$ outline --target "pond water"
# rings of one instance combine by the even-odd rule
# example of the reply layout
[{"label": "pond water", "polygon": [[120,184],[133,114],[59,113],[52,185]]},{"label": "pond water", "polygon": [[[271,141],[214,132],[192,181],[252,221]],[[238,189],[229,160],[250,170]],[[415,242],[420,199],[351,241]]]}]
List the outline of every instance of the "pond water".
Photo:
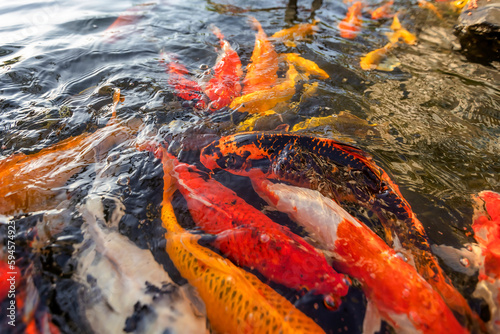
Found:
[{"label": "pond water", "polygon": [[[218,137],[238,132],[248,114],[226,109],[213,113],[200,112],[176,96],[162,61],[162,53],[174,54],[193,76],[200,78],[217,62],[219,42],[212,29],[217,26],[239,56],[244,67],[249,64],[255,41],[255,32],[249,22],[249,16],[255,17],[268,35],[296,24],[319,20],[317,33],[291,47],[279,42],[274,43],[277,53],[294,52],[314,62],[330,75],[328,79],[311,79],[318,84],[316,92],[306,95],[302,83],[290,103],[276,114],[255,122],[254,131],[270,131],[285,123],[292,127],[314,117],[331,116],[329,123],[303,129],[299,133],[338,140],[357,147],[370,154],[375,162],[391,176],[423,225],[432,246],[447,245],[458,249],[475,241],[471,227],[473,212],[472,195],[484,190],[500,191],[500,63],[480,64],[467,61],[452,32],[459,13],[448,3],[436,3],[444,19],[413,1],[395,1],[392,12],[398,12],[402,25],[418,37],[417,45],[398,44],[390,53],[401,63],[392,71],[365,71],[360,68],[360,57],[386,45],[392,19],[372,20],[365,10],[361,29],[356,39],[340,38],[338,26],[351,4],[340,1],[198,1],[160,0],[145,4],[135,1],[26,1],[3,1],[0,8],[0,160],[16,153],[33,154],[71,137],[103,130],[111,115],[113,89],[119,88],[125,100],[117,106],[117,119],[142,124],[136,141],[117,143],[99,154],[65,182],[50,189],[58,194],[50,209],[2,216],[1,235],[7,248],[7,225],[11,222],[16,225],[15,256],[24,280],[18,284],[17,327],[9,326],[2,316],[0,327],[2,333],[22,333],[33,325],[40,332],[84,333],[109,331],[111,327],[95,324],[106,319],[91,305],[102,305],[93,297],[89,277],[99,282],[99,275],[117,276],[99,268],[81,269],[82,263],[99,261],[75,251],[83,243],[90,243],[82,214],[96,209],[85,204],[91,196],[101,197],[106,217],[121,207],[121,216],[108,229],[128,238],[137,249],[152,253],[156,262],[163,266],[176,284],[188,286],[166,254],[160,215],[163,186],[163,166],[152,154],[136,150],[135,144],[148,139],[167,140],[171,150],[184,162],[199,164],[200,149]],[[328,311],[320,297],[271,283],[272,287],[318,323],[328,333],[361,333],[367,300],[355,281],[338,311]],[[472,307],[486,321],[490,320],[486,304],[472,295],[477,281],[477,271],[463,270],[438,247],[436,253],[442,267]],[[219,172],[214,177],[260,210],[266,205],[253,191],[247,178]],[[176,192],[173,204],[179,223],[185,228],[194,228],[185,200]],[[268,216],[306,235],[283,215],[268,211]],[[128,317],[128,327],[111,317],[120,330],[142,332]],[[135,15],[126,25],[110,27],[119,15]],[[114,282],[115,295],[127,294],[126,286]],[[30,310],[22,309],[19,300],[24,298]],[[382,331],[391,333],[392,327],[385,322]],[[2,315],[9,305],[6,298],[2,304]],[[365,3],[375,9],[378,2],[370,0]]]}]

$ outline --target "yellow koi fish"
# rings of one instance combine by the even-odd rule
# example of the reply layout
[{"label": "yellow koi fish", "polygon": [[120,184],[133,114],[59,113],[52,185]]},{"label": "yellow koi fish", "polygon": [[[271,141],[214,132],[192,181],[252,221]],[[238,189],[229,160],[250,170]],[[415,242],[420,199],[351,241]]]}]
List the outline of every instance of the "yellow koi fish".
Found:
[{"label": "yellow koi fish", "polygon": [[250,17],[254,26],[258,31],[256,38],[255,44],[250,63],[247,68],[247,72],[243,83],[244,87],[242,93],[247,94],[260,90],[267,89],[273,86],[277,80],[278,60],[278,56],[273,46],[267,38],[266,34],[262,28],[260,23],[254,17]]},{"label": "yellow koi fish", "polygon": [[361,57],[360,66],[363,70],[371,70],[376,69],[384,71],[392,71],[395,67],[399,65],[398,61],[388,64],[383,63],[387,58],[387,54],[394,44],[392,43],[388,43],[383,47],[370,52],[363,57]]},{"label": "yellow koi fish", "polygon": [[168,158],[168,154],[165,149],[161,148],[161,154],[164,170],[164,191],[161,215],[164,228],[168,231],[166,235],[167,242],[166,250],[170,258],[183,277],[187,279],[189,283],[195,287],[206,306],[208,318],[213,329],[220,333],[325,333],[315,322],[293,306],[290,302],[262,282],[255,276],[240,269],[224,258],[198,243],[200,236],[188,233],[177,222],[171,202],[172,195],[174,190],[174,182],[170,173],[173,168],[173,162]]},{"label": "yellow koi fish", "polygon": [[406,29],[402,27],[399,19],[397,13],[394,17],[393,22],[391,25],[391,29],[395,32],[392,33],[388,33],[387,35],[391,43],[395,43],[399,41],[401,39],[407,44],[412,45],[416,44],[417,40],[417,37]]},{"label": "yellow koi fish", "polygon": [[326,79],[330,76],[323,70],[314,62],[310,60],[300,57],[300,55],[296,53],[286,53],[279,55],[284,59],[295,66],[300,70],[306,73],[306,75],[314,75],[322,79]]},{"label": "yellow koi fish", "polygon": [[434,13],[438,18],[442,20],[443,18],[442,14],[440,12],[437,8],[436,6],[429,2],[424,0],[419,0],[418,3],[419,7],[428,9]]},{"label": "yellow koi fish", "polygon": [[312,35],[319,29],[316,24],[320,21],[314,19],[313,23],[307,24],[309,23],[298,24],[290,28],[284,29],[279,31],[272,35],[272,38],[279,39],[283,41],[286,46],[291,47],[295,47],[296,45],[293,41],[302,40],[307,36]]},{"label": "yellow koi fish", "polygon": [[230,108],[241,112],[258,113],[262,113],[273,108],[275,106],[280,102],[286,101],[292,98],[296,91],[295,86],[298,77],[298,73],[293,65],[289,63],[289,68],[287,72],[287,78],[281,83],[271,88],[251,93],[235,98],[231,103]]},{"label": "yellow koi fish", "polygon": [[119,124],[116,120],[116,107],[120,100],[120,91],[116,90],[113,97],[112,117],[106,126],[91,134],[87,133],[66,139],[55,145],[44,149],[34,154],[26,155],[22,153],[15,154],[0,161],[0,205],[0,214],[8,215],[20,212],[27,212],[45,209],[61,201],[54,200],[57,194],[56,189],[61,187],[74,175],[79,172],[87,165],[95,161],[96,156],[106,153],[114,145],[131,138],[135,130]]}]

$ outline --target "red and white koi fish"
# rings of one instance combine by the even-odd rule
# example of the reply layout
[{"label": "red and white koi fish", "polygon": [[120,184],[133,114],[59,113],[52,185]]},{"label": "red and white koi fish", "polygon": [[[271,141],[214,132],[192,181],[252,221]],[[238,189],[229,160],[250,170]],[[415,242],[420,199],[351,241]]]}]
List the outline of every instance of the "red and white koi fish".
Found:
[{"label": "red and white koi fish", "polygon": [[487,325],[490,332],[495,333],[500,332],[500,194],[492,191],[482,191],[475,197],[474,218],[472,226],[475,234],[475,238],[481,248],[482,265],[480,265],[479,276],[479,281],[473,296],[484,298],[490,307],[491,319]]},{"label": "red and white koi fish", "polygon": [[214,27],[212,32],[220,39],[221,52],[214,68],[214,75],[212,79],[210,79],[205,88],[205,93],[211,101],[209,107],[212,112],[228,106],[234,98],[240,96],[241,88],[240,79],[243,73],[242,70],[242,66],[238,54],[234,51],[229,43],[224,38],[224,37],[218,28]]},{"label": "red and white koi fish", "polygon": [[445,333],[468,333],[455,318],[453,314],[436,291],[416,272],[415,268],[406,262],[378,236],[362,223],[356,220],[336,203],[315,190],[297,187],[279,183],[273,183],[266,179],[257,179],[253,178],[252,182],[256,191],[272,207],[287,214],[300,225],[331,254],[336,268],[360,281],[369,303],[364,326],[364,333],[378,331],[380,324],[376,315],[390,323],[398,333]]}]

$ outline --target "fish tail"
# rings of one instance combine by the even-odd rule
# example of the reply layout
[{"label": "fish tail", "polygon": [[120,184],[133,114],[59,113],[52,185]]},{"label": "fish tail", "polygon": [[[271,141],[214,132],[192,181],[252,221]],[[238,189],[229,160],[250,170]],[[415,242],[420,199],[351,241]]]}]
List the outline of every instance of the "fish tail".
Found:
[{"label": "fish tail", "polygon": [[259,32],[263,31],[262,27],[260,23],[255,17],[251,16],[249,17],[250,23],[253,29],[258,30]]},{"label": "fish tail", "polygon": [[435,258],[428,252],[424,258],[424,263],[417,264],[418,271],[422,276],[439,294],[445,303],[454,313],[462,316],[461,325],[466,325],[466,327],[473,327],[478,329],[482,332],[486,332],[484,323],[471,309],[466,299],[458,292],[437,262]]}]

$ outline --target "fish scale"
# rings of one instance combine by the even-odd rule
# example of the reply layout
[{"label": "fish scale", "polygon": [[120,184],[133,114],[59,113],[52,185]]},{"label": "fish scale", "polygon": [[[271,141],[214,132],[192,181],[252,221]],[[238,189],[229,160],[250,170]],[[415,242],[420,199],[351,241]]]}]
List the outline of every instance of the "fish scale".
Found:
[{"label": "fish scale", "polygon": [[236,267],[231,262],[212,251],[200,245],[197,241],[202,237],[186,232],[178,223],[170,201],[174,190],[170,174],[171,164],[165,151],[162,158],[164,169],[164,196],[161,215],[164,228],[168,231],[166,235],[167,242],[166,250],[170,258],[183,277],[187,279],[190,284],[194,286],[205,303],[207,310],[207,315],[213,328],[219,333],[325,333],[322,329],[311,319],[293,306],[290,302],[263,283],[255,276]]},{"label": "fish scale", "polygon": [[301,238],[290,231],[287,227],[279,225],[240,198],[231,190],[212,179],[205,180],[202,173],[193,166],[176,162],[173,174],[177,181],[177,185],[187,202],[190,213],[197,225],[207,233],[218,234],[213,244],[238,265],[258,270],[261,274],[272,280],[285,286],[299,290],[303,289],[312,290],[319,294],[327,294],[332,297],[336,305],[340,305],[340,297],[345,295],[348,290],[344,276],[335,272],[327,262],[325,257]]},{"label": "fish scale", "polygon": [[[202,149],[200,160],[206,167],[212,170],[221,168],[232,173],[253,178],[266,177],[288,182],[295,185],[320,191],[324,195],[344,205],[351,203],[362,206],[376,213],[385,231],[387,242],[392,242],[395,234],[403,247],[413,254],[417,270],[440,294],[451,309],[462,316],[469,325],[481,322],[473,312],[464,297],[455,289],[433,255],[422,223],[417,219],[410,206],[400,192],[398,187],[382,169],[375,164],[369,156],[358,148],[330,139],[312,137],[286,133],[263,132],[248,132],[224,137]],[[315,160],[321,163],[314,165]]]}]

